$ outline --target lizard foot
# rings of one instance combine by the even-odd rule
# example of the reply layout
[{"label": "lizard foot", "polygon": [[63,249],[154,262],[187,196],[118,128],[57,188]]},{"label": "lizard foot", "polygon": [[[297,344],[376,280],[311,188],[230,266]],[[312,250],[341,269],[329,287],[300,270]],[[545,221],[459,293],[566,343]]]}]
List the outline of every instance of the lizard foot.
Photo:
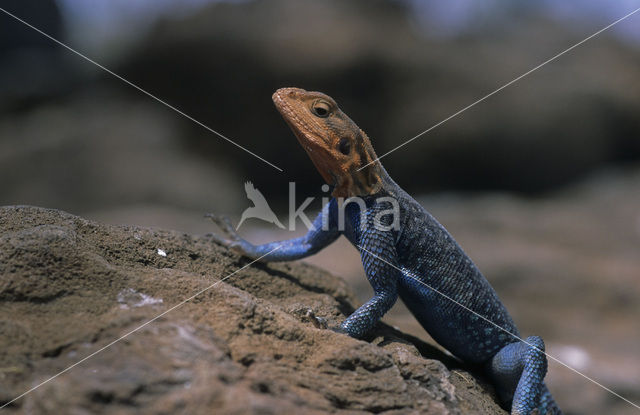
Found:
[{"label": "lizard foot", "polygon": [[312,309],[308,309],[305,315],[305,317],[309,319],[316,328],[322,329],[326,329],[328,326],[327,320],[321,317],[316,316]]},{"label": "lizard foot", "polygon": [[236,232],[230,220],[227,216],[220,215],[213,213],[208,213],[203,216],[209,219],[219,227],[228,238],[222,237],[216,234],[209,234],[213,240],[238,252],[238,253],[245,254],[241,247],[242,239]]},{"label": "lizard foot", "polygon": [[207,213],[203,216],[209,219],[219,227],[226,234],[230,237],[235,238],[239,238],[230,220],[227,216],[223,215],[219,215],[214,213]]},{"label": "lizard foot", "polygon": [[349,333],[341,326],[329,326],[331,327],[326,327],[331,331],[341,334],[349,335]]}]

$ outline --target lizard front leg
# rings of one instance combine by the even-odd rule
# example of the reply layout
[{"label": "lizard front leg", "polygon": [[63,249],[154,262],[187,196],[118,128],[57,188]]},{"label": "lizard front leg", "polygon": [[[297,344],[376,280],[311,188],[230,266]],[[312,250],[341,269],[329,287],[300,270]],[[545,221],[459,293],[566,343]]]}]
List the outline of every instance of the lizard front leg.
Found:
[{"label": "lizard front leg", "polygon": [[400,275],[392,232],[386,232],[373,230],[369,233],[364,233],[360,240],[361,257],[365,272],[374,292],[374,296],[346,319],[341,325],[341,329],[352,337],[360,338],[370,331],[383,316],[395,303],[398,297],[397,283]]},{"label": "lizard front leg", "polygon": [[336,212],[336,202],[333,198],[323,209],[315,219],[312,228],[302,237],[259,245],[255,245],[247,241],[238,235],[227,217],[214,214],[205,215],[220,227],[227,237],[213,236],[214,240],[245,256],[254,259],[262,257],[263,262],[289,261],[303,258],[314,254],[337,239],[340,234],[335,220]]}]

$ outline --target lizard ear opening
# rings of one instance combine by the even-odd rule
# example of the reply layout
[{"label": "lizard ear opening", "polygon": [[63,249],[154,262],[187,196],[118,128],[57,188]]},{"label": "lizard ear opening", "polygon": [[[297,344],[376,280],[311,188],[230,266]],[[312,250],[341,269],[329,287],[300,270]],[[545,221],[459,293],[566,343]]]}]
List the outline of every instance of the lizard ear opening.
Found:
[{"label": "lizard ear opening", "polygon": [[338,149],[342,154],[347,155],[351,152],[351,142],[348,137],[344,137],[342,138],[341,138],[338,144]]}]

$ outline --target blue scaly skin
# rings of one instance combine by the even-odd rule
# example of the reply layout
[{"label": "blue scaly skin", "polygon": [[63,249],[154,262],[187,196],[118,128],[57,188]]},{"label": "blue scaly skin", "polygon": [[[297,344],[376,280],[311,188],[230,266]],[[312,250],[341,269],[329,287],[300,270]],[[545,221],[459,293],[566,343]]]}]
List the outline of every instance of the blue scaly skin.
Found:
[{"label": "blue scaly skin", "polygon": [[[255,246],[238,236],[227,218],[210,215],[231,238],[222,240],[233,249],[251,258],[258,258],[276,249],[262,261],[288,261],[311,256],[343,235],[360,251],[365,272],[375,295],[346,319],[338,330],[359,339],[370,331],[400,297],[418,321],[435,340],[463,361],[483,366],[495,385],[500,400],[515,414],[561,414],[543,381],[548,366],[541,337],[531,336],[523,341],[512,319],[489,283],[444,227],[391,179],[378,160],[367,136],[338,107],[334,100],[323,94],[295,88],[282,88],[273,95],[274,103],[328,184],[333,186],[333,198],[316,218],[312,229],[303,237]],[[349,201],[348,197],[358,197],[361,202]]]}]

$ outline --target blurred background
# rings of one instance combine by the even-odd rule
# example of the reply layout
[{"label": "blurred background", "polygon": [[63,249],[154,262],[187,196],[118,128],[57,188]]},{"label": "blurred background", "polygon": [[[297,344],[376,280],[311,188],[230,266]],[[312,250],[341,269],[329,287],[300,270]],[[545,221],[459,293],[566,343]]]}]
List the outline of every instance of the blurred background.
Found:
[{"label": "blurred background", "polygon": [[[295,180],[297,203],[314,196],[308,216],[320,208],[322,180],[271,103],[271,93],[281,86],[295,86],[329,93],[370,137],[381,155],[638,7],[632,0],[501,1],[335,0],[216,1],[210,0],[1,0],[0,6],[283,169],[279,172],[0,11],[0,205],[28,204],[60,209],[106,223],[160,227],[201,235],[216,229],[201,217],[207,211],[229,214],[235,222],[251,203],[245,196],[244,181],[252,181],[287,225],[289,182]],[[640,12],[383,159],[388,172],[450,230],[496,288],[524,334],[544,337],[548,352],[633,401],[640,402],[640,60]],[[638,413],[635,408],[552,361],[547,381],[564,410],[573,414]],[[349,280],[363,302],[371,295],[356,251],[343,240],[309,260]],[[301,222],[293,233],[249,219],[240,231],[254,243],[303,234]],[[400,304],[385,320],[422,338],[429,338]]]}]

